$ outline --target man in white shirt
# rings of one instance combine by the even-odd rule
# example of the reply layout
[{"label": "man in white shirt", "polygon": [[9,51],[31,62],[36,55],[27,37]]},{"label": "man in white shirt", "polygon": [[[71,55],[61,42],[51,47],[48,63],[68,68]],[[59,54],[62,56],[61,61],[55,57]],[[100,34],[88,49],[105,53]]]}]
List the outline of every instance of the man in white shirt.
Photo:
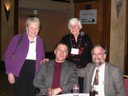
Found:
[{"label": "man in white shirt", "polygon": [[[94,86],[94,89],[98,92],[98,96],[126,96],[126,92],[125,90],[123,78],[123,74],[120,68],[105,61],[107,53],[105,49],[101,46],[99,45],[95,45],[97,46],[94,46],[91,52],[92,56],[92,59],[93,63],[88,64],[86,68],[81,69],[77,69],[79,70],[77,71],[79,76],[84,77],[84,90],[82,90],[86,93],[89,93],[89,88],[92,86]],[[98,75],[98,84],[94,84],[93,81],[94,83],[95,74],[97,69],[99,70]]]}]

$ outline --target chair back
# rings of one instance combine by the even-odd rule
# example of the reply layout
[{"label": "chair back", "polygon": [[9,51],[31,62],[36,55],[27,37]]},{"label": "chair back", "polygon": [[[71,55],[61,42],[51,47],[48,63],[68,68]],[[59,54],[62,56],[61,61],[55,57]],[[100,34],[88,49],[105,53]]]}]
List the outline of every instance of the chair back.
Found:
[{"label": "chair back", "polygon": [[126,90],[126,96],[128,96],[128,78],[125,78],[124,81],[125,86]]}]

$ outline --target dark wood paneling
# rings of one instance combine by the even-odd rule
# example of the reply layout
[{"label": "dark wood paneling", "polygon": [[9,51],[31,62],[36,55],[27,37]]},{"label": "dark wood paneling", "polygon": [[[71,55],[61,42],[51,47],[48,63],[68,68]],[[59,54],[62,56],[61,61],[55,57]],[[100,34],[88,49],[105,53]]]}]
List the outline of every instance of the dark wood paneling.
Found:
[{"label": "dark wood paneling", "polygon": [[128,75],[128,63],[127,65],[128,61],[127,62],[128,58],[128,1],[126,1],[126,25],[125,29],[126,27],[125,36],[126,36],[125,39],[126,37],[125,42],[125,57],[124,55],[125,59],[124,57],[125,61],[124,59],[125,63],[124,64],[125,68],[124,66],[125,70],[124,74]]},{"label": "dark wood paneling", "polygon": [[[0,0],[0,40],[1,38],[1,8],[2,8],[1,4],[2,0]],[[1,59],[1,39],[0,41],[0,61]]]},{"label": "dark wood paneling", "polygon": [[[88,4],[89,5],[91,5],[91,9],[97,9],[97,24],[83,24],[83,27],[81,31],[83,31],[88,35],[89,35],[94,45],[95,44],[100,44],[107,47],[106,48],[109,52],[110,38],[110,18],[111,14],[110,16],[111,10],[110,12],[111,8],[110,6],[111,4],[111,0],[98,0],[96,1],[86,2],[80,3],[76,3],[75,6],[75,17],[80,18],[79,15],[80,14],[80,10],[89,10],[84,7]],[[109,61],[108,58],[110,57],[107,57],[107,61]]]},{"label": "dark wood paneling", "polygon": [[14,3],[14,35],[18,34],[18,22],[19,12],[19,8],[18,10],[19,6],[19,0],[15,0]]}]

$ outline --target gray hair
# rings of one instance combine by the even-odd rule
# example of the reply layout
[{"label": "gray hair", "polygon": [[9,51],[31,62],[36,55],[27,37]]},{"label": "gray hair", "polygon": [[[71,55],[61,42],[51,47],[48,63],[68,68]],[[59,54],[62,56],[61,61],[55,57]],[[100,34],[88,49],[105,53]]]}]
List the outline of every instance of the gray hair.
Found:
[{"label": "gray hair", "polygon": [[31,22],[33,22],[37,23],[39,28],[40,28],[40,22],[39,18],[35,17],[29,17],[26,21],[25,26],[28,27]]},{"label": "gray hair", "polygon": [[102,45],[98,44],[96,45],[94,45],[91,52],[91,55],[95,47],[96,49],[98,47],[103,49],[105,55],[106,53],[106,56],[108,52],[107,51],[106,47]]},{"label": "gray hair", "polygon": [[73,25],[78,25],[80,28],[81,30],[82,26],[81,21],[76,18],[71,18],[68,23],[68,29],[70,29],[70,26]]}]

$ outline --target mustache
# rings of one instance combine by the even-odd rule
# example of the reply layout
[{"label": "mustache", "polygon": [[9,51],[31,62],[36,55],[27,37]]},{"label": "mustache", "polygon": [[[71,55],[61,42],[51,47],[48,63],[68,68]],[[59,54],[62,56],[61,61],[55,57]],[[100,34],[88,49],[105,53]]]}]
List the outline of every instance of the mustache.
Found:
[{"label": "mustache", "polygon": [[98,59],[100,61],[102,60],[99,58],[94,58],[94,61]]},{"label": "mustache", "polygon": [[[98,66],[100,66],[102,64],[102,62],[100,58],[94,58],[94,61],[98,59],[100,61],[98,62]],[[94,62],[94,63],[96,63]],[[96,65],[97,65],[97,64]]]}]

